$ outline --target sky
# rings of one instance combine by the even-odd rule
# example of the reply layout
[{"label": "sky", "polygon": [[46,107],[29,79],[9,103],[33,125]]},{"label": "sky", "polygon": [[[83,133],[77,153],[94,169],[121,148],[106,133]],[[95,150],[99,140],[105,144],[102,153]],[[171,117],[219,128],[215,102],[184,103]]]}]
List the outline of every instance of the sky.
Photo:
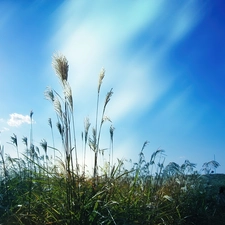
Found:
[{"label": "sky", "polygon": [[[93,127],[95,122],[96,102],[98,79],[101,69],[105,68],[106,73],[102,85],[100,102],[103,103],[106,94],[112,87],[114,92],[106,112],[114,127],[114,157],[138,162],[138,156],[143,144],[146,140],[150,142],[144,150],[146,160],[150,159],[152,153],[158,149],[165,150],[166,159],[165,164],[175,162],[180,165],[186,160],[196,164],[199,171],[204,163],[215,159],[221,166],[217,169],[218,173],[225,173],[225,43],[225,15],[223,10],[225,6],[224,0],[200,0],[180,1],[174,0],[146,1],[129,0],[119,1],[89,1],[85,0],[63,1],[57,0],[53,1],[41,0],[24,1],[0,0],[0,115],[0,142],[6,154],[16,157],[16,150],[10,143],[10,137],[15,133],[18,138],[19,150],[23,152],[22,138],[30,135],[30,111],[33,110],[33,141],[36,146],[45,138],[50,146],[52,142],[51,132],[47,122],[50,117],[56,125],[55,114],[52,104],[45,99],[44,94],[46,87],[50,86],[59,92],[61,88],[52,66],[52,56],[57,53],[65,55],[69,63],[69,81],[73,91],[77,137],[79,149],[81,146],[81,135],[85,118],[89,117]],[[109,130],[111,123],[104,124],[101,148],[109,148]],[[87,164],[92,165],[93,155],[89,149]],[[57,142],[60,138],[55,127],[54,133]]]}]

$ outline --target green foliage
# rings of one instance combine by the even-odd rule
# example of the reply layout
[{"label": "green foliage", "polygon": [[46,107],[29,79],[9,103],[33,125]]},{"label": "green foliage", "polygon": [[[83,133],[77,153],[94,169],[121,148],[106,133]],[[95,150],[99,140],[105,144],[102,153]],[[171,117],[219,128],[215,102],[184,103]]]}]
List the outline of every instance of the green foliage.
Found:
[{"label": "green foliage", "polygon": [[[32,123],[33,111],[30,115],[31,120],[30,141],[26,136],[22,139],[25,146],[25,152],[20,154],[17,137],[14,133],[11,140],[17,152],[17,158],[12,158],[4,153],[3,146],[0,146],[0,167],[2,172],[0,179],[0,224],[23,224],[27,225],[44,224],[72,225],[101,224],[123,225],[128,224],[169,224],[221,224],[225,221],[224,208],[217,204],[217,192],[212,192],[208,185],[194,169],[196,165],[187,160],[180,166],[173,162],[164,167],[165,157],[164,150],[159,149],[152,153],[149,160],[143,152],[149,142],[144,143],[139,155],[138,162],[134,163],[129,170],[124,167],[124,162],[118,159],[117,163],[113,163],[113,140],[114,128],[111,124],[109,131],[110,147],[108,158],[100,168],[98,157],[101,151],[100,144],[102,126],[107,121],[112,122],[105,114],[107,105],[113,93],[111,89],[106,95],[100,117],[99,112],[100,105],[99,100],[100,91],[105,72],[101,70],[97,92],[96,116],[91,136],[89,130],[91,124],[88,118],[85,119],[82,135],[83,147],[83,156],[82,163],[78,163],[72,92],[68,80],[68,62],[64,56],[56,55],[53,62],[54,68],[62,86],[63,96],[51,88],[47,88],[45,95],[53,105],[58,120],[56,126],[60,134],[63,150],[59,151],[55,146],[52,119],[47,120],[51,130],[53,146],[49,146],[44,138],[40,143],[41,148],[33,145],[32,140]],[[94,153],[94,167],[92,176],[87,176],[85,170],[86,164],[86,150],[88,146]],[[211,168],[220,166],[217,162],[212,161],[203,165],[209,173]],[[53,160],[48,156],[49,148],[54,151]],[[60,152],[62,157],[57,160],[56,152]]]}]

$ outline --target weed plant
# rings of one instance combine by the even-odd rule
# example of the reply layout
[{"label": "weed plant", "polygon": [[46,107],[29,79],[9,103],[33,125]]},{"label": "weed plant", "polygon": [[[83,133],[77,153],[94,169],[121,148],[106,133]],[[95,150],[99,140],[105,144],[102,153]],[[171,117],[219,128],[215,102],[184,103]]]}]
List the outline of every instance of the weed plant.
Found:
[{"label": "weed plant", "polygon": [[[96,102],[96,114],[93,128],[88,118],[85,119],[82,135],[83,147],[83,158],[78,160],[78,150],[76,138],[75,122],[72,90],[68,81],[68,73],[69,67],[67,59],[61,55],[54,55],[53,60],[53,65],[62,87],[62,95],[50,87],[46,89],[45,96],[52,103],[57,119],[56,127],[60,135],[62,145],[62,149],[55,147],[54,129],[50,118],[48,122],[52,137],[52,146],[44,138],[40,143],[40,147],[33,145],[32,126],[33,112],[30,113],[31,124],[30,133],[30,139],[23,137],[25,152],[20,152],[17,137],[14,133],[11,139],[11,143],[16,149],[18,157],[12,158],[4,152],[4,148],[0,145],[0,164],[1,168],[0,187],[0,223],[5,225],[12,224],[29,225],[52,224],[65,225],[110,224],[114,225],[137,224],[163,225],[182,224],[224,224],[225,219],[224,208],[217,204],[217,195],[210,192],[206,182],[201,179],[202,175],[194,170],[196,165],[186,160],[182,166],[172,162],[165,166],[165,150],[159,149],[152,153],[150,159],[146,159],[144,151],[148,143],[144,143],[139,155],[138,161],[133,164],[131,169],[126,169],[123,161],[118,159],[117,163],[113,163],[113,141],[114,129],[112,124],[109,128],[109,134],[110,146],[108,158],[102,166],[99,162],[98,158],[102,149],[100,148],[102,127],[106,121],[111,121],[105,114],[107,106],[113,94],[112,89],[107,93],[102,107],[100,103],[101,86],[105,75],[105,70],[100,71]],[[87,175],[86,166],[86,157],[88,147],[94,152],[93,165],[93,175]],[[213,169],[209,166],[219,167],[218,162],[212,161],[205,164],[203,168],[208,173]],[[49,150],[54,152],[53,158],[49,157]],[[62,157],[58,158],[56,152],[60,153]],[[88,133],[92,127],[92,134]]]}]

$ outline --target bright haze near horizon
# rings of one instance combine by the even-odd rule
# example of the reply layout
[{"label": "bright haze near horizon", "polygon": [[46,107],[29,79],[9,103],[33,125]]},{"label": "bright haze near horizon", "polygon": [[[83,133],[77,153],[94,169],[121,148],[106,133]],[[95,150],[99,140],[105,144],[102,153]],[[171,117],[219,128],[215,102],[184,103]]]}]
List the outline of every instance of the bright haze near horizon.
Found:
[{"label": "bright haze near horizon", "polygon": [[[149,143],[144,150],[145,157],[148,161],[152,153],[158,149],[164,149],[166,156],[165,165],[173,161],[180,165],[186,160],[196,164],[199,171],[204,163],[215,159],[221,165],[216,172],[225,173],[225,28],[224,0],[166,1],[127,1],[43,1],[0,1],[0,97],[0,142],[6,153],[16,157],[16,149],[10,144],[10,137],[15,133],[18,138],[19,149],[22,153],[25,148],[22,142],[22,138],[30,135],[30,111],[33,110],[33,139],[34,145],[38,145],[44,139],[52,146],[51,132],[47,119],[52,118],[56,142],[61,139],[55,126],[56,122],[55,113],[51,103],[44,98],[45,87],[50,86],[60,92],[60,85],[52,67],[52,57],[54,53],[61,53],[67,57],[69,64],[69,79],[73,92],[78,148],[81,144],[81,134],[85,117],[89,117],[93,127],[95,118],[98,77],[103,66],[106,72],[101,91],[101,105],[107,92],[112,88],[114,93],[107,109],[107,115],[111,120],[114,127],[114,157],[121,159],[132,159],[133,163],[138,161],[138,155],[144,142],[148,139]],[[104,125],[101,148],[109,148],[109,128],[112,123],[108,122]],[[93,166],[93,155],[88,148],[87,154],[89,165]],[[55,147],[61,148],[60,144]]]}]

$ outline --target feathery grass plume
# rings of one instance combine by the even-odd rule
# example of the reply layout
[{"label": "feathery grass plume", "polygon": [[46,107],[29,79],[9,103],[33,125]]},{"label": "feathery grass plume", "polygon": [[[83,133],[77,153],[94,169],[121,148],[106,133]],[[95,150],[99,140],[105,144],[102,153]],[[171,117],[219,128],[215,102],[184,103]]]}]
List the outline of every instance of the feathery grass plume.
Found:
[{"label": "feathery grass plume", "polygon": [[204,173],[207,174],[214,173],[214,170],[218,168],[220,165],[217,161],[213,160],[208,162],[207,162],[203,164],[202,169],[202,171],[206,172]]},{"label": "feathery grass plume", "polygon": [[55,99],[54,92],[51,87],[47,87],[44,93],[44,95],[46,99],[52,101],[50,102],[54,102]]},{"label": "feathery grass plume", "polygon": [[56,148],[55,150],[55,144],[53,130],[51,117],[50,119],[49,117],[48,122],[49,126],[50,126],[52,138],[53,147],[54,155],[54,164],[56,159],[55,152]]},{"label": "feathery grass plume", "polygon": [[142,147],[141,152],[143,152],[143,151],[149,143],[149,141],[145,141]]},{"label": "feathery grass plume", "polygon": [[114,132],[115,128],[111,125],[110,128],[110,139],[113,144],[113,140]]},{"label": "feathery grass plume", "polygon": [[109,174],[111,174],[110,170],[112,169],[110,167],[113,167],[113,140],[114,132],[115,128],[111,125],[109,130],[110,134],[110,143],[109,156]]},{"label": "feathery grass plume", "polygon": [[191,163],[189,160],[185,160],[185,162],[180,166],[182,167],[180,167],[182,172],[185,174],[192,173],[194,169],[195,167],[196,169],[196,164],[195,163]]},{"label": "feathery grass plume", "polygon": [[52,122],[50,117],[48,120],[48,123],[51,129],[52,129]]},{"label": "feathery grass plume", "polygon": [[37,146],[35,148],[37,153],[39,154],[37,155],[40,155],[40,151],[38,147]]},{"label": "feathery grass plume", "polygon": [[28,146],[28,142],[27,137],[23,137],[22,140],[22,141],[25,145],[27,147]]},{"label": "feathery grass plume", "polygon": [[96,135],[97,135],[96,132],[95,128],[92,128],[92,137],[93,138],[89,137],[89,146],[91,150],[93,150],[94,153],[96,150],[96,138],[97,140]]},{"label": "feathery grass plume", "polygon": [[48,174],[49,169],[48,166],[48,161],[49,159],[47,153],[47,147],[48,149],[47,141],[44,139],[43,139],[40,144],[43,149],[45,153],[45,160],[46,168],[47,172],[46,170],[47,173],[46,176],[47,174],[48,184],[50,188],[49,172]]},{"label": "feathery grass plume", "polygon": [[13,136],[11,136],[11,141],[17,148],[18,146],[17,141],[17,137],[13,132]]},{"label": "feathery grass plume", "polygon": [[59,122],[56,123],[56,127],[57,127],[60,134],[62,138],[63,141],[63,139],[64,129],[61,123]]},{"label": "feathery grass plume", "polygon": [[86,117],[84,123],[84,129],[85,127],[84,132],[84,140],[86,144],[88,139],[88,135],[89,129],[91,124],[88,117]]},{"label": "feathery grass plume", "polygon": [[18,162],[19,172],[21,175],[21,169],[19,160],[20,160],[19,152],[18,143],[17,137],[14,133],[12,137],[11,135],[11,140],[12,144],[16,147]]},{"label": "feathery grass plume", "polygon": [[103,67],[102,69],[99,76],[98,89],[98,93],[100,93],[101,85],[103,80],[105,76],[105,70]]},{"label": "feathery grass plume", "polygon": [[61,115],[63,114],[62,109],[61,103],[57,97],[56,96],[54,103],[54,108],[58,115],[61,120],[62,120],[63,116]]},{"label": "feathery grass plume", "polygon": [[73,112],[73,103],[72,90],[70,85],[69,82],[65,81],[64,82],[64,94],[65,98],[68,102],[70,107],[71,112]]},{"label": "feathery grass plume", "polygon": [[[84,121],[84,155],[83,170],[84,175],[85,177],[85,172],[86,156],[86,148],[88,139],[88,135],[89,129],[91,124],[88,117],[86,117]],[[82,135],[83,137],[83,133],[82,131]]]},{"label": "feathery grass plume", "polygon": [[180,174],[181,173],[181,169],[179,165],[178,164],[174,162],[170,162],[165,168],[163,172],[164,174],[164,176],[170,177],[176,175],[176,174]]},{"label": "feathery grass plume", "polygon": [[66,57],[61,54],[57,54],[53,55],[53,62],[52,64],[54,69],[62,84],[64,85],[64,81],[67,81],[68,77],[68,73],[69,67],[68,62],[66,58]]},{"label": "feathery grass plume", "polygon": [[159,168],[161,173],[163,165],[161,164],[160,163],[161,158],[165,156],[164,153],[165,151],[162,149],[157,149],[151,156],[151,158],[149,162],[149,165],[151,165],[151,176],[153,173],[153,169],[156,168],[156,158],[159,154],[159,161],[158,166],[159,166],[156,170],[157,175],[158,173],[158,168]]},{"label": "feathery grass plume", "polygon": [[29,152],[28,147],[28,141],[27,137],[23,137],[22,140],[23,144],[26,146],[25,153],[28,157]]},{"label": "feathery grass plume", "polygon": [[47,141],[44,139],[43,139],[40,144],[44,151],[47,156]]},{"label": "feathery grass plume", "polygon": [[31,109],[30,114],[30,119],[32,120],[33,115],[33,111]]},{"label": "feathery grass plume", "polygon": [[150,162],[151,166],[153,164],[155,164],[155,160],[158,155],[160,154],[160,155],[165,152],[163,149],[157,149],[151,156]]},{"label": "feathery grass plume", "polygon": [[[113,91],[112,90],[114,89],[110,88],[112,89],[107,93],[104,105],[103,109],[103,113],[102,114],[104,115],[106,108],[107,105],[110,100],[112,95],[113,95]],[[102,118],[104,117],[103,115]]]}]

